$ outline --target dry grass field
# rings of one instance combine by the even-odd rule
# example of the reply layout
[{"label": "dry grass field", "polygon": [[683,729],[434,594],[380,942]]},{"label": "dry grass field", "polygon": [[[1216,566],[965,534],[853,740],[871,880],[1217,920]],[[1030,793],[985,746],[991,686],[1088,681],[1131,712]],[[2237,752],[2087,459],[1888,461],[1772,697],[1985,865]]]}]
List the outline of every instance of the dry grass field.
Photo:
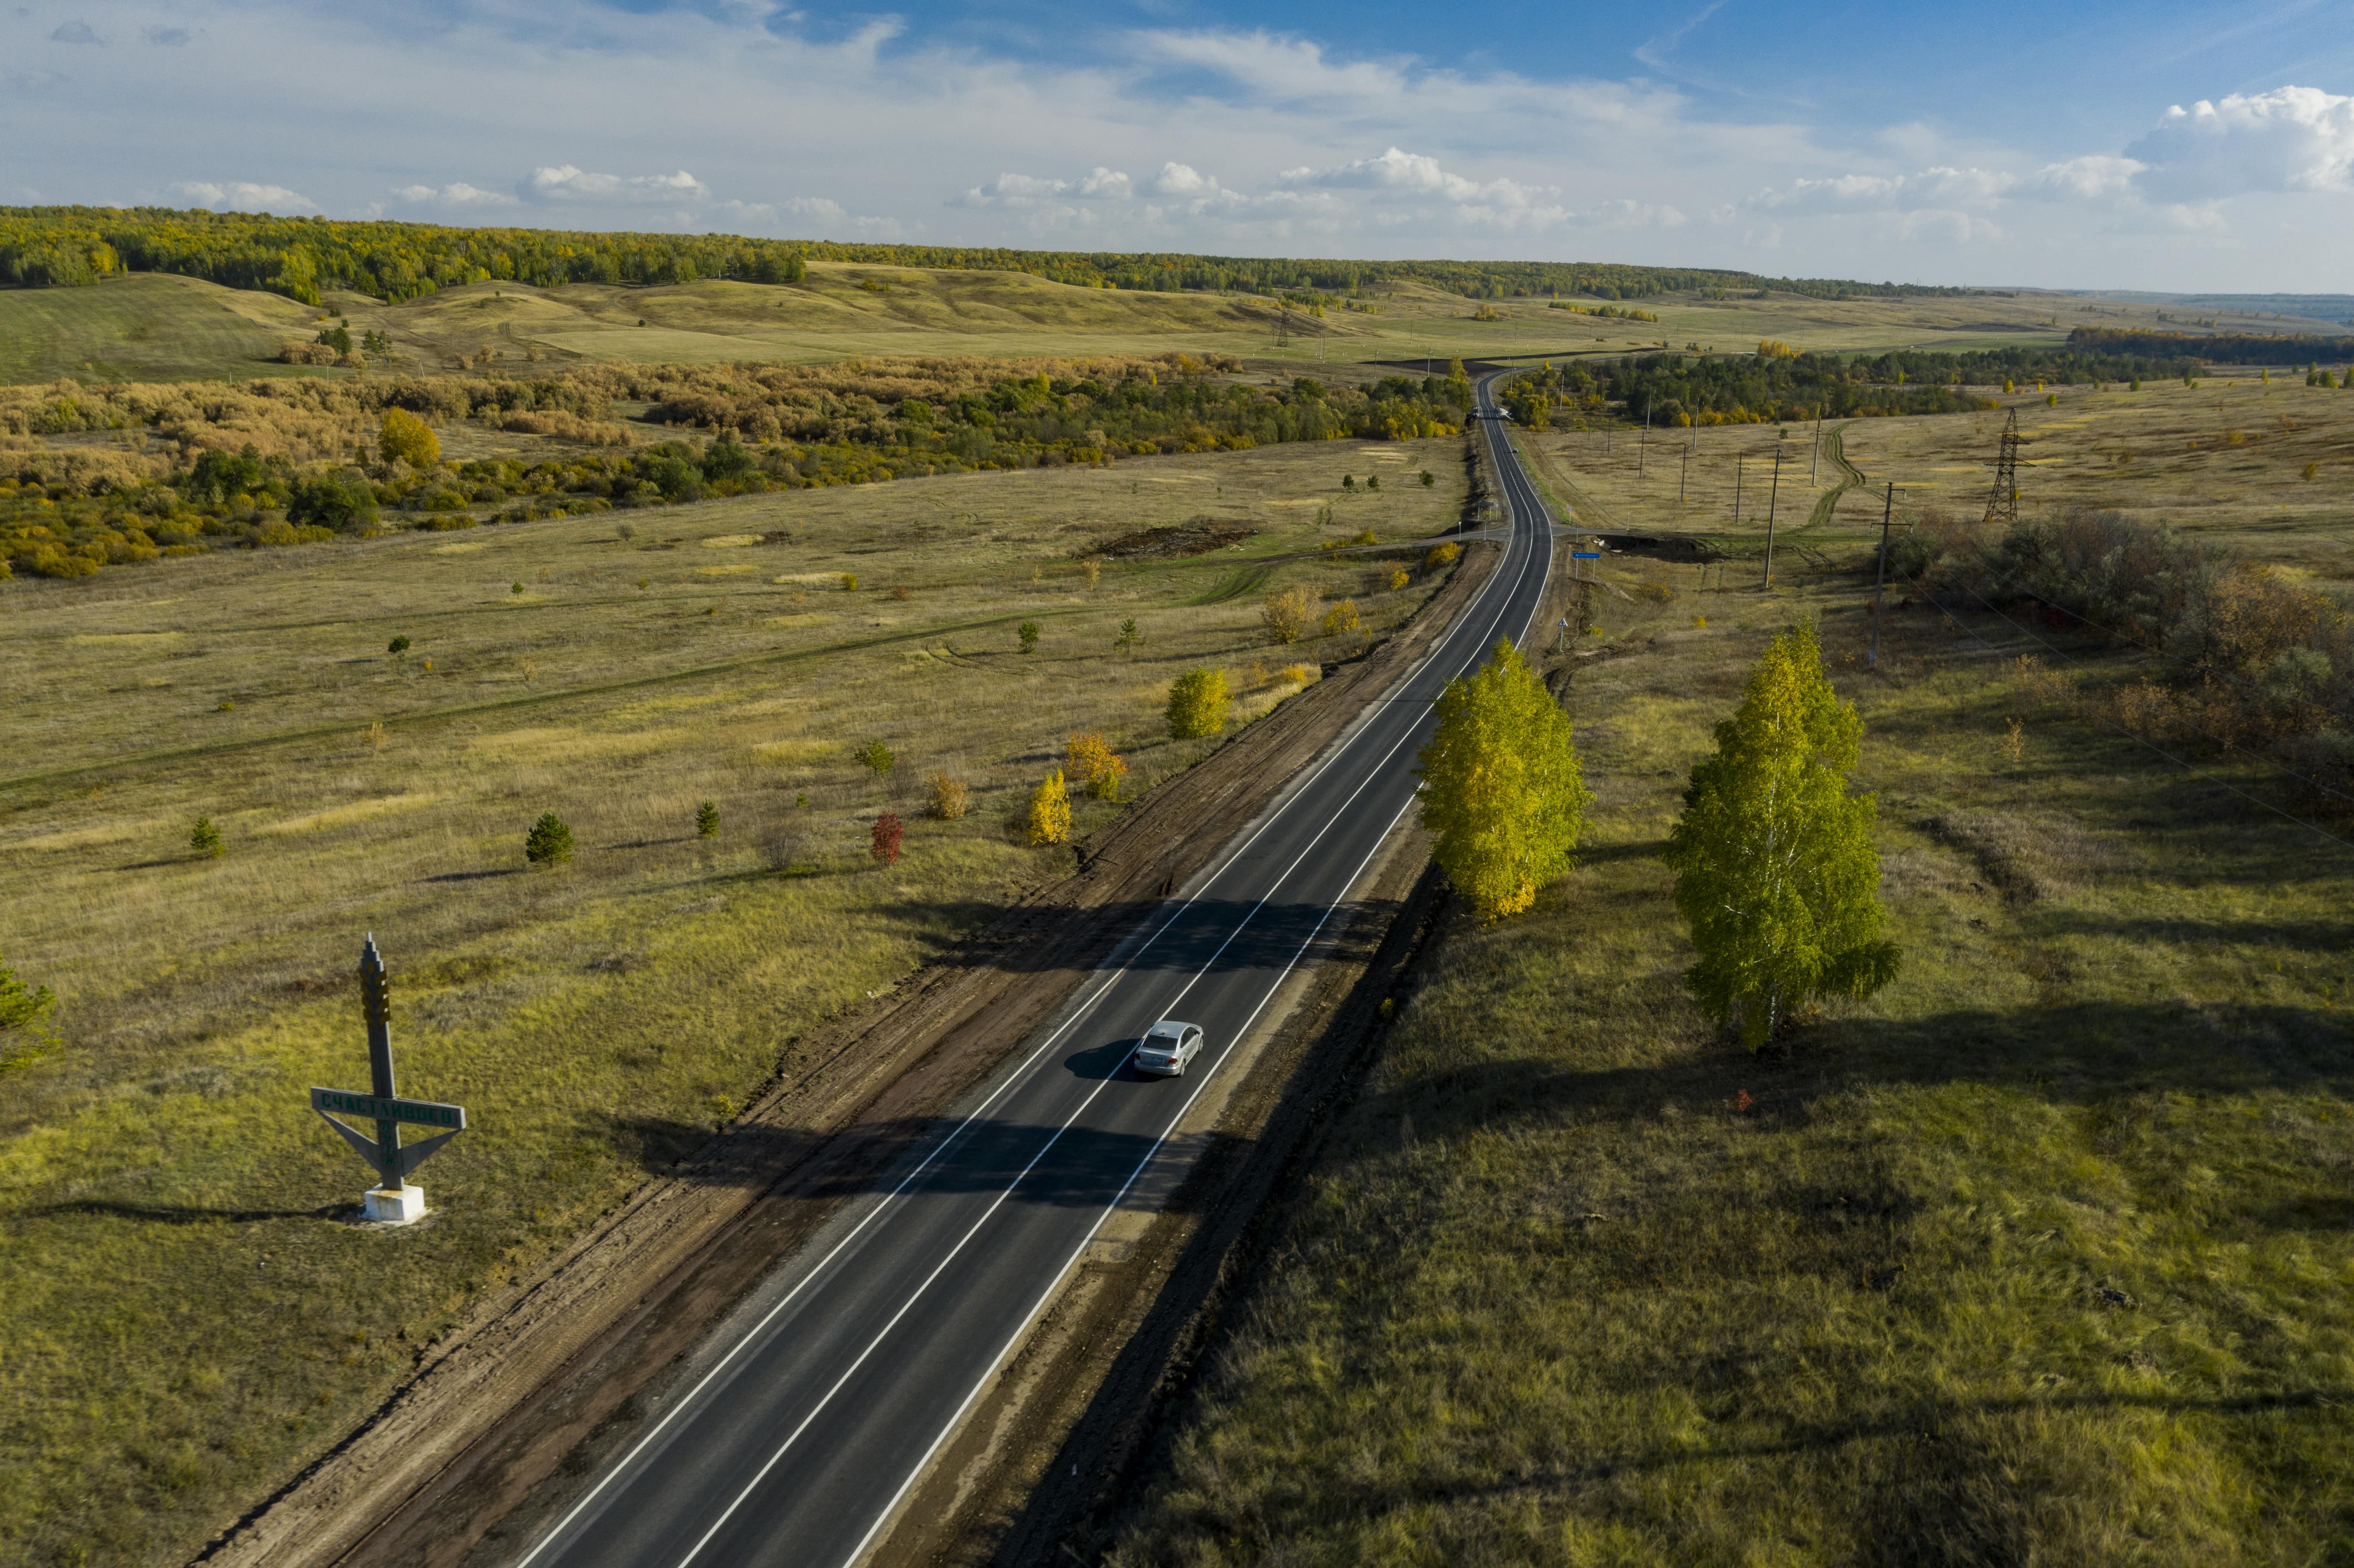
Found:
[{"label": "dry grass field", "polygon": [[[84,580],[0,583],[0,707],[8,737],[0,795],[0,954],[60,996],[58,1052],[8,1076],[0,1101],[0,1290],[11,1305],[10,1352],[0,1362],[0,1561],[175,1563],[368,1411],[471,1299],[528,1268],[743,1105],[811,1023],[890,985],[1026,888],[1069,867],[1068,850],[1025,848],[1008,822],[1076,730],[1101,730],[1129,760],[1131,794],[1199,758],[1212,743],[1166,740],[1161,704],[1177,670],[1213,663],[1235,679],[1238,723],[1267,710],[1363,637],[1266,647],[1257,617],[1267,588],[1299,580],[1356,600],[1373,636],[1410,613],[1432,584],[1389,591],[1366,558],[1268,559],[1364,530],[1404,539],[1444,528],[1460,505],[1458,441],[1347,443],[754,496],[608,516],[169,560]],[[352,966],[371,929],[390,960],[403,1092],[466,1104],[473,1125],[421,1174],[438,1214],[398,1236],[363,1234],[345,1224],[366,1172],[304,1105],[305,1087],[365,1083]],[[1257,533],[1193,558],[1083,565],[1093,546],[1137,529],[1206,518]],[[568,822],[578,849],[567,867],[527,868],[523,835],[546,810]],[[972,787],[964,820],[926,820],[924,776],[942,769]],[[867,855],[870,821],[894,807],[907,818],[905,859],[885,870]],[[1426,467],[1448,480],[1344,495],[1340,476]],[[200,815],[227,841],[218,860],[188,851]],[[885,778],[852,755],[876,739],[899,758]],[[1077,798],[1081,832],[1119,808]],[[718,837],[695,835],[702,800],[717,805]]]},{"label": "dry grass field", "polygon": [[[2015,396],[2021,436],[2018,478],[2021,512],[2057,512],[2076,504],[2119,508],[2137,517],[2224,540],[2259,558],[2328,583],[2354,582],[2354,392],[2306,387],[2277,373],[2269,386],[2249,376],[2094,391],[2084,387]],[[1776,546],[1808,549],[1877,537],[1884,484],[1895,482],[1894,515],[1900,526],[1934,512],[1962,521],[1984,514],[2006,415],[1988,412],[1827,423],[1819,463],[1811,424],[1723,426],[1700,430],[1655,433],[1647,443],[1631,432],[1520,432],[1538,477],[1585,522],[1604,531],[1692,534],[1743,557],[1762,555],[1776,451],[1783,454],[1776,524]],[[1733,519],[1736,482],[1742,490],[1739,524]],[[1823,500],[1845,484],[1833,510]]]},{"label": "dry grass field", "polygon": [[[1876,670],[1864,663],[1869,553],[1861,528],[1800,540],[1765,594],[1743,573],[1620,557],[1606,566],[1598,629],[1567,688],[1596,809],[1579,865],[1522,921],[1454,927],[1426,962],[1359,1101],[1332,1132],[1164,1454],[1165,1477],[1105,1542],[1117,1563],[2339,1563],[2354,1536],[2354,1472],[2342,1438],[2354,1381],[2354,1083],[2348,1025],[2354,821],[2326,817],[2245,753],[2174,761],[2072,713],[2050,672],[2094,691],[2138,674],[2126,655],[2073,640],[2057,654],[1991,616],[1894,615]],[[1685,778],[1773,630],[1819,617],[1835,683],[1866,720],[1860,785],[1879,791],[1884,898],[1906,959],[1898,982],[1756,1058],[1711,1028],[1681,984],[1691,953],[1659,858]],[[2354,524],[2302,470],[2344,448],[2319,399],[2244,388],[2068,400],[2038,418],[2027,499],[2126,503],[2338,582]],[[1846,440],[1868,473],[1917,474],[1985,451],[1967,417],[1858,424]],[[1661,501],[1569,436],[1537,440],[1597,502],[1648,527],[1671,524]]]},{"label": "dry grass field", "polygon": [[[468,284],[389,306],[358,293],[331,293],[323,308],[343,314],[354,334],[389,333],[401,360],[387,369],[432,368],[489,350],[507,361],[676,363],[830,361],[864,355],[1075,355],[1218,352],[1309,374],[1371,362],[1599,353],[1687,343],[1738,353],[1770,336],[1812,349],[1976,348],[2060,342],[2072,327],[2160,325],[2158,307],[2056,294],[1824,301],[1791,294],[1717,302],[1683,294],[1642,302],[1657,323],[1572,313],[1538,298],[1477,302],[1412,281],[1382,286],[1367,297],[1373,313],[1331,307],[1322,318],[1295,313],[1289,343],[1278,345],[1272,303],[1252,296],[1095,290],[1023,274],[813,262],[801,285],[766,285],[716,280],[664,286]],[[143,273],[86,288],[0,291],[0,381],[143,380],[257,375],[282,340],[310,336],[320,313],[275,296]],[[2220,325],[2279,331],[2283,323],[2225,315]]]}]

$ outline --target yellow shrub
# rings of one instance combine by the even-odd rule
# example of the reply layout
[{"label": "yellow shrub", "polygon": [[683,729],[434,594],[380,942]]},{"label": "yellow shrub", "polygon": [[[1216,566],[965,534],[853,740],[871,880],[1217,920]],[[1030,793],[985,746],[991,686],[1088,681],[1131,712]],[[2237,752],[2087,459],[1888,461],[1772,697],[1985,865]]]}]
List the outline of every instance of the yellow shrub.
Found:
[{"label": "yellow shrub", "polygon": [[969,810],[970,790],[966,783],[941,771],[936,771],[929,776],[927,782],[932,797],[927,813],[937,820],[950,821],[961,819]]},{"label": "yellow shrub", "polygon": [[1342,599],[1332,606],[1325,614],[1322,623],[1323,633],[1328,636],[1336,636],[1357,631],[1362,627],[1362,617],[1352,600]]},{"label": "yellow shrub", "polygon": [[1066,736],[1066,775],[1084,785],[1089,793],[1097,798],[1118,800],[1120,783],[1128,772],[1128,764],[1110,748],[1102,732],[1073,732]]},{"label": "yellow shrub", "polygon": [[1422,566],[1427,571],[1437,571],[1452,565],[1460,556],[1459,546],[1450,541],[1436,546],[1426,554]]},{"label": "yellow shrub", "polygon": [[404,461],[419,470],[429,469],[439,463],[440,452],[437,437],[424,420],[404,408],[395,408],[385,410],[378,434],[378,449],[386,461]]},{"label": "yellow shrub", "polygon": [[1062,843],[1068,840],[1071,821],[1067,789],[1063,772],[1056,768],[1049,774],[1034,793],[1028,812],[1026,836],[1027,842],[1034,846]]},{"label": "yellow shrub", "polygon": [[1408,572],[1401,567],[1392,567],[1386,575],[1385,581],[1387,588],[1393,591],[1402,589],[1407,586],[1411,580]]},{"label": "yellow shrub", "polygon": [[1298,641],[1314,619],[1320,601],[1320,593],[1312,585],[1300,584],[1268,593],[1262,613],[1262,620],[1269,641],[1281,646]]}]

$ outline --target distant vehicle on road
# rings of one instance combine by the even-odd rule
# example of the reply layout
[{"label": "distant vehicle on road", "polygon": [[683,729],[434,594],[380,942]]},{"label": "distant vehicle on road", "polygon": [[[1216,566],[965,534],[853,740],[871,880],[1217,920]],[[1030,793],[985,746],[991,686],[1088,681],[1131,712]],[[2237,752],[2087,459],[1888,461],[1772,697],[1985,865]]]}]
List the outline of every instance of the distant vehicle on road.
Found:
[{"label": "distant vehicle on road", "polygon": [[1198,1025],[1165,1019],[1154,1024],[1140,1044],[1132,1058],[1140,1073],[1173,1076],[1183,1076],[1186,1065],[1200,1053],[1204,1043],[1204,1032]]}]

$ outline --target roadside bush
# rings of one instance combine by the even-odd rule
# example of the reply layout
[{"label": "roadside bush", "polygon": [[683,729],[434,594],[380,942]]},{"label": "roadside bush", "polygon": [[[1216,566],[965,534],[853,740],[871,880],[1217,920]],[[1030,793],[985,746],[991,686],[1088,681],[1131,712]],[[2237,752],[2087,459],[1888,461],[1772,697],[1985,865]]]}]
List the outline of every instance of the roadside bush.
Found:
[{"label": "roadside bush", "polygon": [[1402,567],[1393,567],[1387,571],[1384,580],[1386,588],[1392,591],[1401,590],[1407,587],[1411,580],[1409,573]]},{"label": "roadside bush", "polygon": [[1173,683],[1166,711],[1169,734],[1173,738],[1184,739],[1214,736],[1225,728],[1230,702],[1227,679],[1223,670],[1197,669],[1183,673]]},{"label": "roadside bush", "polygon": [[1451,566],[1460,556],[1459,546],[1450,541],[1436,546],[1426,554],[1422,564],[1426,572],[1435,572]]},{"label": "roadside bush", "polygon": [[527,862],[533,864],[553,866],[568,862],[572,856],[574,845],[571,831],[554,812],[544,812],[527,833],[525,849]]},{"label": "roadside bush", "polygon": [[1268,641],[1277,645],[1285,645],[1298,641],[1313,621],[1320,603],[1320,593],[1311,585],[1299,584],[1268,593],[1262,612],[1262,620]]},{"label": "roadside bush", "polygon": [[1066,842],[1069,836],[1071,819],[1067,790],[1063,771],[1055,769],[1037,787],[1031,800],[1026,821],[1026,841],[1032,847]]},{"label": "roadside bush", "polygon": [[1129,770],[1127,763],[1110,748],[1102,732],[1072,732],[1066,738],[1066,775],[1084,785],[1090,796],[1117,801],[1120,784]]}]

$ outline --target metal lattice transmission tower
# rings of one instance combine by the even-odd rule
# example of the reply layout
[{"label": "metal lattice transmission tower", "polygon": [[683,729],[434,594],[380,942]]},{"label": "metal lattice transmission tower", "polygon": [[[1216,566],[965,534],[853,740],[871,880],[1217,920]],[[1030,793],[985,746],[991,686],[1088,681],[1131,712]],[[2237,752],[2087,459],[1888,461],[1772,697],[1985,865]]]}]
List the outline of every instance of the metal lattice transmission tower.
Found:
[{"label": "metal lattice transmission tower", "polygon": [[2006,425],[2001,436],[1997,474],[1984,519],[1988,523],[2015,524],[2017,520],[2017,488],[2016,467],[2019,439],[2016,407],[2009,410]]}]

